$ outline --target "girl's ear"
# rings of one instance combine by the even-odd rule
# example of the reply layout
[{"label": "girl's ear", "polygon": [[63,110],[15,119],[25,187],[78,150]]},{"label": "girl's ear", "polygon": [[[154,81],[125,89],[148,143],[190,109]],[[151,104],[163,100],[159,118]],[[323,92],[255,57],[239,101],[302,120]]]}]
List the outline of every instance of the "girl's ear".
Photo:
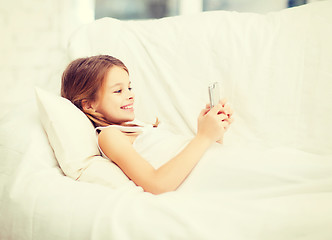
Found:
[{"label": "girl's ear", "polygon": [[95,111],[94,105],[89,101],[87,100],[82,100],[82,107],[84,111]]}]

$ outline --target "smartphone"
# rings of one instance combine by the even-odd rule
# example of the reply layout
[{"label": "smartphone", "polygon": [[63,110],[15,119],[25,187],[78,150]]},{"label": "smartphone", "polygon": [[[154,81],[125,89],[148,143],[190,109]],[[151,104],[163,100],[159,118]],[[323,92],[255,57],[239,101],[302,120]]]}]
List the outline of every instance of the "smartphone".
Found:
[{"label": "smartphone", "polygon": [[208,87],[209,92],[210,104],[211,108],[215,106],[215,105],[219,103],[220,99],[220,89],[219,82],[215,82],[211,84]]}]

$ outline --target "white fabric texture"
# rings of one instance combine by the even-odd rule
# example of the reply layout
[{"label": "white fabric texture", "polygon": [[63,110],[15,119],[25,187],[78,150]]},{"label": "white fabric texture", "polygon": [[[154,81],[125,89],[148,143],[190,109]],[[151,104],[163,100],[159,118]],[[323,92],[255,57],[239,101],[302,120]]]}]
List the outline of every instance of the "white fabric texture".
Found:
[{"label": "white fabric texture", "polygon": [[95,155],[99,155],[99,151],[96,147],[94,136],[94,128],[92,124],[82,111],[81,111],[68,100],[59,96],[54,95],[36,87],[36,97],[40,115],[41,121],[46,132],[51,145],[54,150],[55,155],[61,167],[65,174],[75,179],[79,177],[80,173],[86,166],[89,159]]},{"label": "white fabric texture", "polygon": [[96,141],[95,130],[90,120],[86,117],[84,113],[68,100],[64,98],[48,92],[36,87],[36,97],[39,110],[39,115],[44,129],[48,137],[49,142],[52,147],[56,158],[63,172],[68,176],[76,180],[95,182],[104,184],[110,187],[119,187],[128,184],[129,180],[116,165],[101,157]]},{"label": "white fabric texture", "polygon": [[[332,240],[332,126],[332,1],[320,1],[308,5],[263,15],[259,14],[218,11],[156,20],[136,21],[123,21],[107,18],[83,26],[74,33],[69,43],[69,55],[71,59],[98,54],[108,54],[119,58],[127,65],[136,97],[135,107],[137,118],[145,122],[153,122],[157,116],[163,125],[154,130],[156,134],[145,134],[134,144],[143,156],[157,166],[181,149],[183,145],[195,133],[198,114],[208,101],[207,87],[210,82],[222,81],[222,95],[227,98],[235,111],[235,121],[225,136],[224,144],[212,146],[178,191],[155,196],[144,192],[130,181],[120,187],[113,188],[95,175],[107,176],[99,165],[87,171],[76,181],[63,175],[59,167],[47,136],[39,120],[39,114],[35,103],[28,103],[1,120],[0,129],[0,239],[60,240],[91,239],[97,240],[112,239],[217,239],[240,240]],[[181,135],[176,142],[171,142],[175,135]]]}]

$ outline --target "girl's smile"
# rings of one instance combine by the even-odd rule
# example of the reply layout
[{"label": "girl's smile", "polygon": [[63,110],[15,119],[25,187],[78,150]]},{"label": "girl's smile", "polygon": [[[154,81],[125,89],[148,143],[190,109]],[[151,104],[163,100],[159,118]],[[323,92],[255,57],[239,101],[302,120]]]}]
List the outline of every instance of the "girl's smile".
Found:
[{"label": "girl's smile", "polygon": [[121,107],[121,109],[132,111],[134,111],[133,104],[133,103],[126,105]]}]

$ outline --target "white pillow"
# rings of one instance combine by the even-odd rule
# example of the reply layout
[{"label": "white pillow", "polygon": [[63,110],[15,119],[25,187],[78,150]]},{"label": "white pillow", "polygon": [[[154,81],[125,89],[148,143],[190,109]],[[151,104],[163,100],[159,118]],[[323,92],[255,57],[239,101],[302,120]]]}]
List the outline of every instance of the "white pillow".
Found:
[{"label": "white pillow", "polygon": [[39,88],[35,89],[38,108],[41,121],[57,160],[61,168],[66,175],[76,180],[91,182],[106,185],[114,188],[130,182],[124,173],[112,162],[100,156],[97,144],[97,140],[95,130],[93,125],[86,115],[67,99],[48,92]]}]

